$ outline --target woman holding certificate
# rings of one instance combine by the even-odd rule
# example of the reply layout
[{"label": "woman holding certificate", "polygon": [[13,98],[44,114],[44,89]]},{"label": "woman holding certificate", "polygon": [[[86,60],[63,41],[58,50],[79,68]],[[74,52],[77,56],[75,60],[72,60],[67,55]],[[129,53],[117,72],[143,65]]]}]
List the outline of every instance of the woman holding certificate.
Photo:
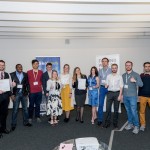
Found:
[{"label": "woman holding certificate", "polygon": [[53,70],[52,73],[52,79],[49,79],[47,82],[47,89],[45,90],[49,91],[49,95],[47,107],[47,115],[51,115],[51,119],[50,124],[53,125],[57,124],[58,123],[57,119],[57,115],[58,116],[62,114],[62,104],[60,96],[60,92],[61,88],[60,80],[58,80],[58,76],[57,71]]},{"label": "woman holding certificate", "polygon": [[98,100],[98,92],[99,84],[98,71],[96,67],[95,66],[91,68],[90,74],[88,78],[88,86],[89,84],[88,88],[89,92],[88,90],[89,104],[90,105],[92,106],[92,117],[91,121],[93,125],[94,124],[94,120],[97,118],[97,114]]},{"label": "woman holding certificate", "polygon": [[78,67],[77,66],[74,70],[73,76],[73,80],[72,84],[74,89],[75,87],[75,99],[77,107],[77,113],[76,120],[77,122],[80,118],[80,122],[82,123],[84,122],[83,119],[84,103],[85,105],[86,95],[87,91],[88,83],[86,75],[83,75],[81,72],[80,68]]},{"label": "woman holding certificate", "polygon": [[62,86],[61,92],[62,104],[62,108],[65,112],[65,117],[64,122],[68,122],[69,120],[70,114],[70,110],[74,109],[73,108],[73,102],[71,98],[72,96],[72,81],[71,77],[69,73],[70,67],[68,64],[65,64],[63,68],[63,72],[60,77],[61,82]]}]

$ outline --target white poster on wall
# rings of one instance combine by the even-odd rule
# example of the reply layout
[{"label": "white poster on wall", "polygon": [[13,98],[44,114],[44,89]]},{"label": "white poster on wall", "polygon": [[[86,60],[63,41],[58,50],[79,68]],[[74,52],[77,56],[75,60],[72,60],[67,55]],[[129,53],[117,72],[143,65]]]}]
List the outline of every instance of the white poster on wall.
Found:
[{"label": "white poster on wall", "polygon": [[[102,55],[96,56],[96,66],[98,70],[99,71],[102,67],[102,59],[105,57],[109,59],[109,66],[110,68],[112,64],[117,64],[118,66],[118,74],[120,74],[120,55],[118,54],[112,54],[110,55]],[[106,98],[105,96],[104,108],[103,106],[103,111],[106,112]],[[121,114],[121,103],[119,107],[119,111]],[[112,113],[114,111],[114,107],[112,104]]]}]

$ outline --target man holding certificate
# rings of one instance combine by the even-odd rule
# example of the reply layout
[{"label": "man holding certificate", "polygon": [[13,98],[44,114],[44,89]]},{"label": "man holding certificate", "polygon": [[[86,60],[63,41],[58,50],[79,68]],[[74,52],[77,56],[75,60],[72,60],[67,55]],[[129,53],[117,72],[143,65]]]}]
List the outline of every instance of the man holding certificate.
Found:
[{"label": "man holding certificate", "polygon": [[12,94],[10,90],[11,85],[11,83],[13,87],[13,85],[10,78],[9,74],[5,72],[5,61],[1,60],[0,61],[0,138],[2,137],[2,133],[8,134],[9,132],[6,128],[6,122],[8,111],[9,100],[11,95]]},{"label": "man holding certificate", "polygon": [[80,122],[82,123],[84,122],[83,119],[84,103],[85,104],[87,89],[88,85],[88,81],[86,75],[83,75],[81,72],[79,67],[76,67],[74,70],[73,78],[73,82],[72,83],[74,89],[75,87],[75,99],[77,107],[77,113],[76,120],[77,122],[80,118]]}]

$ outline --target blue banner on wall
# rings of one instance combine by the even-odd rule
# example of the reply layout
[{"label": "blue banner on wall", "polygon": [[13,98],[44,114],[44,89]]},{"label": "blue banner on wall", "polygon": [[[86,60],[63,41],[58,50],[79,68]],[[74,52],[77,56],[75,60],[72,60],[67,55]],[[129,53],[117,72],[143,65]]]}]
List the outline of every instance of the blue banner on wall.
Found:
[{"label": "blue banner on wall", "polygon": [[[52,68],[53,70],[57,70],[59,76],[60,74],[60,57],[56,56],[36,56],[36,58],[39,62],[39,69],[43,71],[44,73],[46,70],[46,64],[48,63],[52,63]],[[42,115],[46,114],[47,109],[46,105],[47,101],[44,95],[42,97],[42,101],[40,105],[40,114]]]},{"label": "blue banner on wall", "polygon": [[56,56],[36,56],[36,58],[39,62],[39,69],[43,71],[44,73],[46,70],[46,64],[48,63],[52,63],[52,68],[53,70],[57,70],[59,76],[60,74],[60,57]]}]

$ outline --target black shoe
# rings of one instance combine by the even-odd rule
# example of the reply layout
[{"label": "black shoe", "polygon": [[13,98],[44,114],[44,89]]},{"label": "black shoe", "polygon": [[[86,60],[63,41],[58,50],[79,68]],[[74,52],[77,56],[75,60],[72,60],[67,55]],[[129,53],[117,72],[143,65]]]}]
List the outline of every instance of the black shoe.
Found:
[{"label": "black shoe", "polygon": [[110,127],[110,123],[108,123],[106,122],[103,127],[106,128]]},{"label": "black shoe", "polygon": [[114,128],[114,130],[118,130],[119,129],[117,124],[113,124]]},{"label": "black shoe", "polygon": [[0,138],[4,137],[3,136],[2,132],[1,134],[0,132]]},{"label": "black shoe", "polygon": [[49,118],[48,121],[49,123],[51,120],[51,118]]},{"label": "black shoe", "polygon": [[13,126],[11,127],[11,131],[13,131],[17,128],[14,126]]},{"label": "black shoe", "polygon": [[33,125],[30,123],[28,123],[23,126],[26,126],[31,127]]},{"label": "black shoe", "polygon": [[84,123],[83,119],[82,121],[81,119],[80,123]]},{"label": "black shoe", "polygon": [[65,118],[64,121],[64,122],[68,123],[66,122],[69,122],[69,118]]},{"label": "black shoe", "polygon": [[78,119],[77,117],[75,120],[76,122],[80,120]]},{"label": "black shoe", "polygon": [[100,121],[98,121],[97,125],[100,126],[102,126],[102,122]]},{"label": "black shoe", "polygon": [[84,118],[80,119],[80,123],[84,123],[83,119]]},{"label": "black shoe", "polygon": [[11,132],[9,130],[5,129],[1,131],[3,132],[1,133],[8,134]]}]

